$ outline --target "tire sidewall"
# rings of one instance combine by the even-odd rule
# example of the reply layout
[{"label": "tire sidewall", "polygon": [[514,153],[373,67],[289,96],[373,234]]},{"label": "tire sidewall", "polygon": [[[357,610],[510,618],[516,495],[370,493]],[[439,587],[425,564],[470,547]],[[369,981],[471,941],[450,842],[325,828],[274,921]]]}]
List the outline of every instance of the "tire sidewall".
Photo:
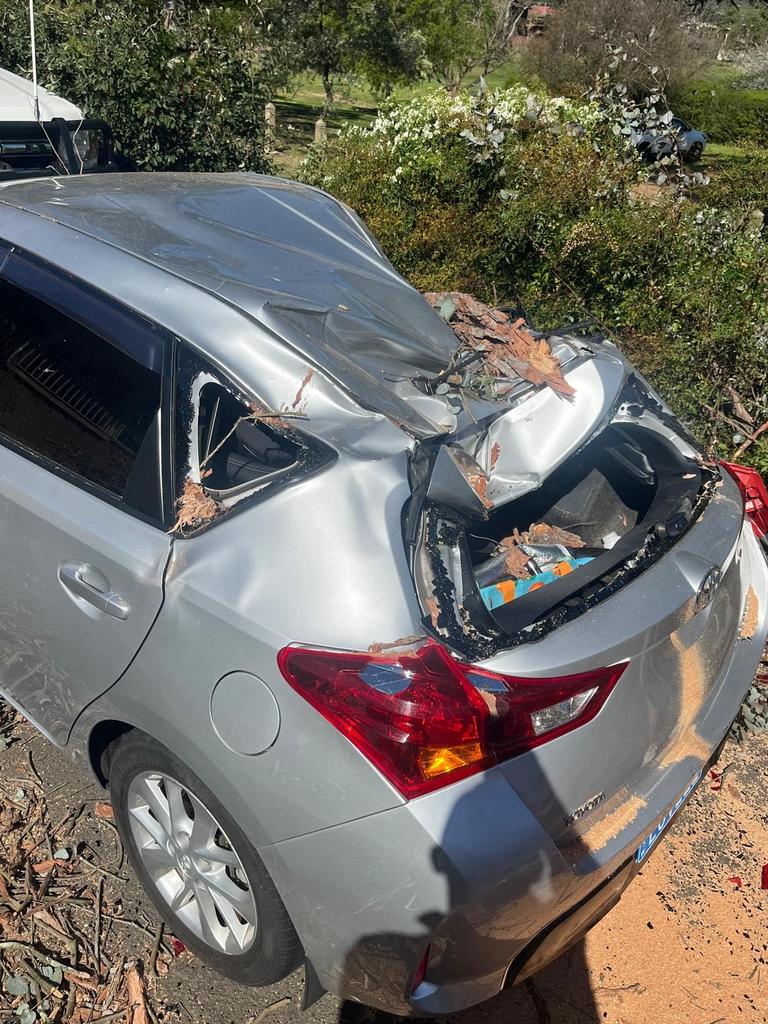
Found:
[{"label": "tire sidewall", "polygon": [[[282,978],[297,965],[295,950],[298,942],[279,895],[255,849],[226,809],[202,781],[174,754],[152,739],[141,734],[131,733],[119,741],[110,762],[109,788],[117,825],[133,868],[143,888],[172,932],[192,951],[216,970],[243,984],[266,985]],[[158,891],[140,856],[129,821],[127,800],[130,784],[140,773],[157,771],[170,776],[192,792],[216,818],[241,861],[255,900],[257,913],[256,934],[252,945],[244,954],[232,955],[223,953],[206,944],[181,922]],[[293,939],[290,955],[286,948],[286,938]],[[286,935],[288,928],[293,935]]]}]

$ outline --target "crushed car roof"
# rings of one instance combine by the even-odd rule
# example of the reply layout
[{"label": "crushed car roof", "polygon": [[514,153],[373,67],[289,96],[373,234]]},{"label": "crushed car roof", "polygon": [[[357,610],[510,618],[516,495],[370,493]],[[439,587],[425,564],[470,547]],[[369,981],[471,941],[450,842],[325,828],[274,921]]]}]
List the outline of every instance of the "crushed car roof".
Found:
[{"label": "crushed car roof", "polygon": [[[33,214],[128,253],[227,301],[301,352],[350,390],[366,406],[409,421],[422,430],[428,426],[414,407],[397,398],[397,381],[422,373],[438,373],[447,366],[457,346],[457,337],[414,288],[399,276],[360,221],[347,207],[319,190],[295,182],[253,174],[133,173],[38,180],[0,186],[0,234],[3,238],[3,205]],[[128,302],[120,280],[115,280],[110,293]]]}]

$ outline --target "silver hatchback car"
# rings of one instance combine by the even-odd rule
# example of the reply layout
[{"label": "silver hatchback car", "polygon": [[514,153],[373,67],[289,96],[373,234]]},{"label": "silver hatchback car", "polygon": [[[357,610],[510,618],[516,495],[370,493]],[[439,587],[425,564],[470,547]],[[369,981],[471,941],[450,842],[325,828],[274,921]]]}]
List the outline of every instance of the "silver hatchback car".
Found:
[{"label": "silver hatchback car", "polygon": [[760,659],[768,628],[765,488],[755,472],[713,464],[611,342],[581,331],[538,339],[563,373],[559,389],[510,373],[477,382],[454,329],[392,268],[356,215],[330,196],[295,183],[251,175],[117,175],[13,183],[0,187],[0,685],[5,698],[108,787],[133,867],[172,929],[200,956],[241,983],[267,984],[305,962],[308,1000],[325,990],[402,1015],[454,1012],[492,996],[555,958],[613,905],[719,750]]}]

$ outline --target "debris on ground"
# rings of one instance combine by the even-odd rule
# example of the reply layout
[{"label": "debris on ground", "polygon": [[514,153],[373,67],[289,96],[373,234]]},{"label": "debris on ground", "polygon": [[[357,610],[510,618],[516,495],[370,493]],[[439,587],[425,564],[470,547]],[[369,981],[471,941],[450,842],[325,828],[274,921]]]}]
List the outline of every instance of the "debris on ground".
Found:
[{"label": "debris on ground", "polygon": [[[588,1014],[571,1018],[568,1002],[579,989],[567,983],[576,969],[567,957],[535,977],[538,986],[549,1002],[553,1020],[616,1020],[631,1024],[691,1020],[712,1024],[717,1020],[747,1024],[765,1024],[765,981],[768,961],[764,924],[768,901],[761,885],[768,840],[768,825],[764,812],[764,781],[768,763],[768,732],[751,735],[743,747],[729,742],[715,771],[730,780],[719,793],[700,785],[614,909],[586,936],[582,956],[587,970],[579,988],[587,994]],[[643,996],[627,995],[618,1014],[614,999],[606,999],[607,992],[638,984],[647,990]]]},{"label": "debris on ground", "polygon": [[[142,961],[123,949],[124,932],[142,935],[148,969],[158,973],[166,973],[174,955],[159,929],[148,920],[134,920],[125,916],[120,884],[113,889],[111,882],[125,882],[125,856],[108,802],[86,802],[73,807],[59,820],[52,820],[43,783],[28,750],[25,768],[15,777],[0,778],[0,1005],[9,1009],[22,1024],[80,1024],[120,1018],[128,1024],[156,1024],[158,1017],[151,1005]],[[18,716],[3,704],[0,733],[12,745]],[[103,838],[84,841],[79,830],[87,818],[91,836],[94,831]]]},{"label": "debris on ground", "polygon": [[[469,294],[456,292],[426,292],[424,297],[443,317],[462,343],[453,360],[453,364],[441,377],[447,391],[450,383],[457,383],[490,399],[502,397],[509,388],[499,387],[500,382],[516,382],[523,379],[535,385],[547,385],[560,395],[571,396],[576,392],[564,378],[559,360],[553,353],[547,339],[532,332],[522,317],[513,319],[508,312],[487,306]],[[453,381],[453,370],[457,376]]]},{"label": "debris on ground", "polygon": [[742,742],[749,733],[756,733],[768,729],[768,647],[763,653],[760,665],[750,688],[743,702],[739,713],[731,729],[731,734],[738,742]]}]

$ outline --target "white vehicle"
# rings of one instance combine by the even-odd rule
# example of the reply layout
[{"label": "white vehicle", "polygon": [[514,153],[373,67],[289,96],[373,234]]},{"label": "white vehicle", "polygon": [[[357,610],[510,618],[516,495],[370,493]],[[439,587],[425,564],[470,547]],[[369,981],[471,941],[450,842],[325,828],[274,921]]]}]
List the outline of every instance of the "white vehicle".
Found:
[{"label": "white vehicle", "polygon": [[38,86],[36,91],[32,82],[0,67],[0,179],[43,176],[53,174],[76,174],[115,169],[112,151],[112,133],[104,122],[84,117],[83,113],[76,105]]}]

